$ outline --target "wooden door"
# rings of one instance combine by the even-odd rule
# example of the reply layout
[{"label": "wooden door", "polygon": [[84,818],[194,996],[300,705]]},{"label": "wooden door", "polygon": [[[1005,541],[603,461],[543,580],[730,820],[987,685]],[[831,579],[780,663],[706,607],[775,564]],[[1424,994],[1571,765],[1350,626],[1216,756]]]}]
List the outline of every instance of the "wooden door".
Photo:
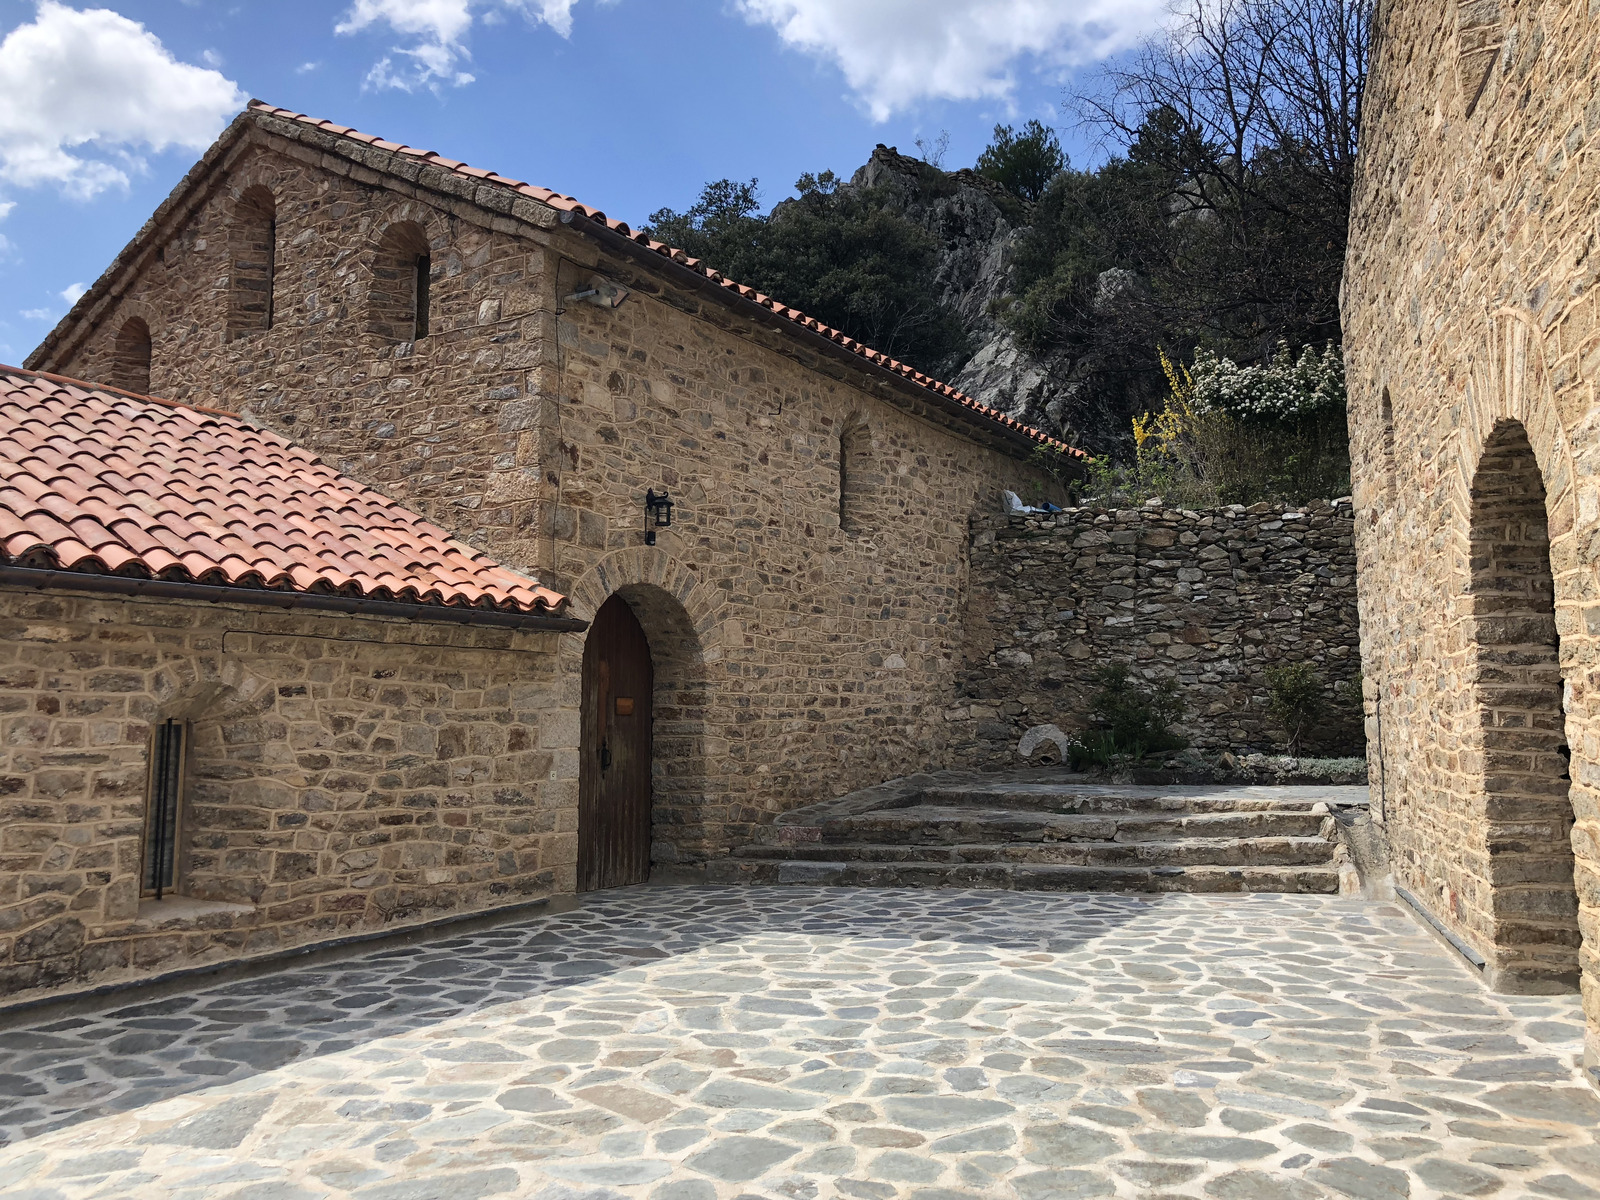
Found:
[{"label": "wooden door", "polygon": [[587,634],[583,663],[582,722],[579,817],[578,887],[581,892],[646,882],[649,873],[651,832],[653,667],[647,638],[626,601],[614,594],[598,611]]}]

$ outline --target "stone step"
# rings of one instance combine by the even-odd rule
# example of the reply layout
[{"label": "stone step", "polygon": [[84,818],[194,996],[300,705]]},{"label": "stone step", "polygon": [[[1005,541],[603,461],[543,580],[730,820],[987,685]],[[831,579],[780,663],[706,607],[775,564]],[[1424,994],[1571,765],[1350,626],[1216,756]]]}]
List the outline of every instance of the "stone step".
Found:
[{"label": "stone step", "polygon": [[988,888],[1015,890],[1228,893],[1253,892],[1339,894],[1339,873],[1334,866],[1204,866],[1112,867],[1045,864],[964,864],[922,861],[892,863],[759,860],[732,858],[707,863],[707,882],[724,884]]},{"label": "stone step", "polygon": [[1323,837],[1331,818],[1314,811],[1286,811],[1186,813],[1104,813],[1091,815],[1023,812],[998,808],[970,809],[920,805],[827,820],[811,825],[776,825],[763,827],[757,835],[758,844],[776,845],[805,843],[930,845],[1025,842],[1112,842],[1304,837]]},{"label": "stone step", "polygon": [[1334,861],[1336,844],[1322,837],[1266,837],[1234,839],[1193,838],[1165,841],[1019,843],[978,843],[943,846],[916,845],[793,843],[785,845],[748,845],[735,850],[734,857],[743,860],[873,863],[1002,864],[1046,864],[1107,867],[1208,866],[1225,867],[1327,865]]},{"label": "stone step", "polygon": [[919,806],[968,808],[976,807],[1070,814],[1165,812],[1307,812],[1327,804],[1328,798],[1314,795],[1303,798],[1284,798],[1281,788],[1149,787],[1027,785],[985,787],[929,788],[914,799]]}]

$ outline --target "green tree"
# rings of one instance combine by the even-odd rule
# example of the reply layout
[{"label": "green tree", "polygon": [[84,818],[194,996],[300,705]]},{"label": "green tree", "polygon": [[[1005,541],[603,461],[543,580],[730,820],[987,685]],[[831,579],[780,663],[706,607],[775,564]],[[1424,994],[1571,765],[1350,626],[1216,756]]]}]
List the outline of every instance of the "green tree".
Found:
[{"label": "green tree", "polygon": [[896,209],[887,190],[847,186],[831,171],[804,174],[795,184],[796,195],[761,216],[756,180],[747,184],[724,180],[707,185],[696,204],[681,213],[664,208],[650,217],[650,235],[685,250],[727,276],[769,294],[883,352],[934,374],[958,368],[967,343],[958,317],[941,303],[935,279],[939,247],[931,235]]},{"label": "green tree", "polygon": [[649,217],[651,236],[698,258],[712,260],[755,243],[765,222],[760,213],[759,181],[754,177],[746,183],[725,178],[705,185],[696,203],[682,213],[663,207]]},{"label": "green tree", "polygon": [[1054,131],[1031,118],[1019,133],[1008,125],[995,125],[992,143],[978,157],[976,168],[977,172],[994,180],[1025,200],[1038,201],[1053,178],[1067,167],[1067,158]]}]

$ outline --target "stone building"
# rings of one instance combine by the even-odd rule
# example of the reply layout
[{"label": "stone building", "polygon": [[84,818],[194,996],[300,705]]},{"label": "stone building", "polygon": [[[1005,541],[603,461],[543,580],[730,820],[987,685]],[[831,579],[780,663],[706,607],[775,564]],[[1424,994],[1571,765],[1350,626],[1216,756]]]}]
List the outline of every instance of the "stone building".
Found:
[{"label": "stone building", "polygon": [[6,369],[0,372],[0,995],[283,948],[439,914],[509,904],[572,889],[578,832],[573,797],[578,722],[557,669],[559,638],[582,630],[560,595],[504,568],[282,438],[230,416]]},{"label": "stone building", "polygon": [[[605,633],[543,636],[549,654],[484,655],[483,632],[455,634],[477,671],[464,704],[537,682],[540,698],[484,717],[488,725],[552,723],[506,770],[563,814],[536,858],[554,891],[638,880],[655,864],[692,864],[723,851],[780,810],[950,761],[947,717],[956,688],[969,528],[977,513],[1000,510],[1002,490],[1049,497],[1078,453],[560,194],[256,102],[230,126],[94,286],[29,359],[29,367],[231,412],[310,447],[340,471],[399,500],[469,545],[569,596],[566,614]],[[297,664],[308,641],[272,641],[283,615],[258,613],[227,636],[225,660],[257,634]],[[122,622],[127,602],[98,599],[73,620]],[[614,803],[624,817],[589,838],[582,823]],[[23,673],[54,670],[43,646],[27,645]],[[425,687],[442,696],[446,666],[430,652]],[[218,636],[214,621],[195,619],[195,652]],[[4,591],[6,604],[57,603]],[[481,888],[456,908],[493,903]]]},{"label": "stone building", "polygon": [[1600,1067],[1600,682],[1595,672],[1600,600],[1595,568],[1600,544],[1600,443],[1597,219],[1600,215],[1600,27],[1592,6],[1517,0],[1400,0],[1379,5],[1343,299],[1355,481],[1356,528],[1373,790],[1401,887],[1479,957],[1493,986],[1513,993],[1584,988],[1590,1068]]}]

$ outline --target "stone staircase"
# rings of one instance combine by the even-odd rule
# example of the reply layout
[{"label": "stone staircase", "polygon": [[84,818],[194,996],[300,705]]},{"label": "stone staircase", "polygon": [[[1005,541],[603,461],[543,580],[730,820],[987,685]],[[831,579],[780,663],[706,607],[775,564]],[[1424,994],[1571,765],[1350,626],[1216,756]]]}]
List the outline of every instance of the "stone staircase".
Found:
[{"label": "stone staircase", "polygon": [[1365,812],[1365,787],[1320,786],[1124,785],[1098,783],[1060,772],[1022,771],[999,776],[952,772],[906,778],[782,815],[729,857],[707,864],[709,882],[902,887],[976,887],[1073,891],[1354,893],[1361,887],[1338,835],[1336,812]]}]

